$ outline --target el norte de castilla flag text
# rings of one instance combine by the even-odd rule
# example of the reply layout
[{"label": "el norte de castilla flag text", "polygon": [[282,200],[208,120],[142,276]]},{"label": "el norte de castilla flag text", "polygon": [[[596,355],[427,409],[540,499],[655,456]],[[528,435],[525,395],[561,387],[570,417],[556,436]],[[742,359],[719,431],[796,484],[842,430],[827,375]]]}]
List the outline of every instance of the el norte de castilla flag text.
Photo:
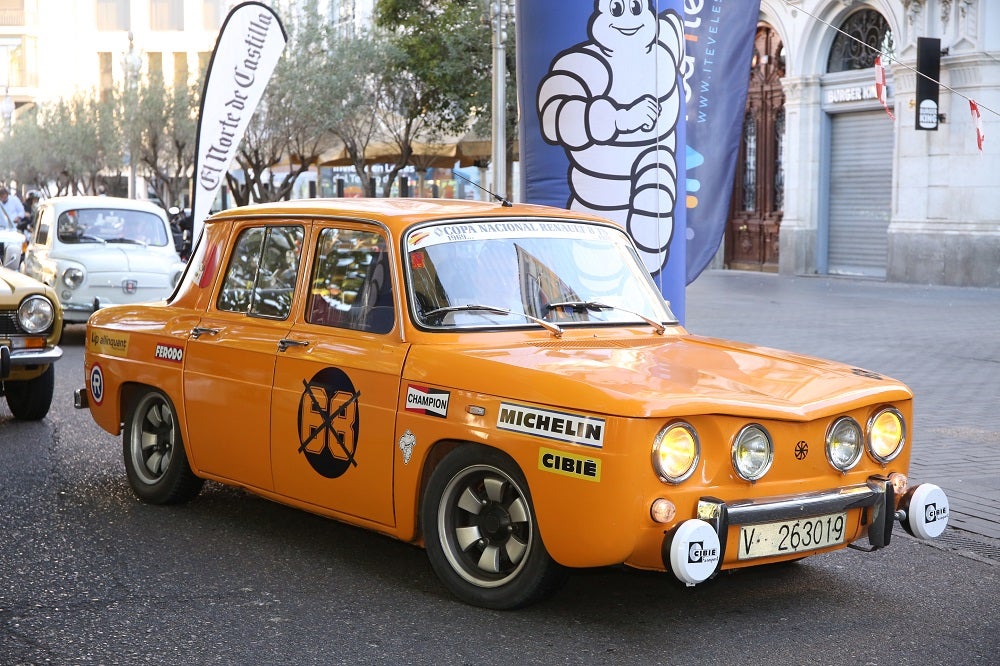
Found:
[{"label": "el norte de castilla flag text", "polygon": [[245,2],[233,8],[222,25],[205,78],[197,134],[192,210],[194,240],[198,238],[202,225],[221,186],[253,114],[287,42],[287,36],[283,25],[273,10],[260,2]]}]

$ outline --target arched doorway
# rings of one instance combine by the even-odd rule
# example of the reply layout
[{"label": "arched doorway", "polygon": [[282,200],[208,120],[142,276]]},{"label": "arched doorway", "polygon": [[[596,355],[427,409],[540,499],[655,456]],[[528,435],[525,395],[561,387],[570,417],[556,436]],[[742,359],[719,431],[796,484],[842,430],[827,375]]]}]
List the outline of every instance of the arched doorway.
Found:
[{"label": "arched doorway", "polygon": [[726,236],[725,261],[727,267],[734,269],[778,272],[779,231],[784,203],[784,184],[782,162],[782,145],[785,124],[784,97],[781,80],[785,73],[785,49],[776,31],[764,23],[758,25],[754,45],[741,145],[736,167],[734,187]]}]

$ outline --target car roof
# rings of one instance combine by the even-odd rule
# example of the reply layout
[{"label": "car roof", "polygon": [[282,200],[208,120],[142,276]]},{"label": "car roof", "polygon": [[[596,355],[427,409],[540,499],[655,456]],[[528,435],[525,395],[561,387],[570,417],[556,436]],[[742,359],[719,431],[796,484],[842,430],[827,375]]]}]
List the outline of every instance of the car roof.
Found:
[{"label": "car roof", "polygon": [[499,203],[452,199],[390,198],[315,198],[257,204],[222,211],[213,215],[206,220],[206,224],[227,220],[266,216],[271,217],[333,217],[369,220],[381,222],[394,231],[400,231],[414,223],[438,220],[493,217],[559,217],[572,220],[588,220],[614,224],[608,220],[590,214],[547,206],[527,204],[515,204],[507,207]]},{"label": "car roof", "polygon": [[58,210],[95,208],[113,208],[137,210],[155,213],[161,217],[165,217],[165,213],[162,207],[151,201],[139,199],[130,199],[120,197],[79,195],[81,196],[62,196],[46,199],[41,205],[58,208]]}]

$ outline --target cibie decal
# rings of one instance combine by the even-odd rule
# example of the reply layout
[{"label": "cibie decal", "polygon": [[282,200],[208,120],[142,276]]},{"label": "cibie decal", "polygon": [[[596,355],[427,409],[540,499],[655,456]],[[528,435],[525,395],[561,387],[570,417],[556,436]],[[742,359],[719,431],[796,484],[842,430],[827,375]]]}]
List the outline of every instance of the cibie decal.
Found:
[{"label": "cibie decal", "polygon": [[539,469],[567,476],[597,482],[601,480],[601,459],[587,457],[543,448],[539,449]]},{"label": "cibie decal", "polygon": [[404,464],[408,464],[412,456],[413,449],[416,443],[416,438],[410,430],[406,430],[399,441],[399,448],[403,455],[403,460]]},{"label": "cibie decal", "polygon": [[177,345],[161,344],[156,344],[154,355],[156,359],[177,362],[181,362],[183,359],[183,348]]},{"label": "cibie decal", "polygon": [[104,382],[103,373],[100,365],[95,363],[91,370],[89,378],[89,385],[91,397],[96,405],[100,405],[103,401],[104,387]]},{"label": "cibie decal", "polygon": [[414,385],[408,385],[406,395],[405,410],[442,418],[447,417],[450,396],[450,392]]},{"label": "cibie decal", "polygon": [[327,368],[317,373],[309,382],[303,381],[305,389],[300,399],[298,418],[298,424],[300,445],[298,451],[304,455],[312,468],[326,478],[338,478],[358,463],[355,458],[358,440],[360,415],[358,407],[360,392],[356,391],[349,377],[342,371],[336,368]]},{"label": "cibie decal", "polygon": [[603,448],[605,424],[603,419],[502,402],[497,421],[497,428],[597,448]]}]

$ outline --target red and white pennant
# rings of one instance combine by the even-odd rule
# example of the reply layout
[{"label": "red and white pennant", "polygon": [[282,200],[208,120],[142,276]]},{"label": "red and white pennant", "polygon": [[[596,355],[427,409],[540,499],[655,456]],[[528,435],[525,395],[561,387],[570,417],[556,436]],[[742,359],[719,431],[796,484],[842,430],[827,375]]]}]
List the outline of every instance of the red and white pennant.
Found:
[{"label": "red and white pennant", "polygon": [[885,71],[881,61],[881,56],[876,56],[874,63],[874,68],[876,92],[878,98],[890,119],[894,120],[894,116],[887,103],[887,95],[885,77]]},{"label": "red and white pennant", "polygon": [[976,138],[978,150],[982,155],[985,136],[983,130],[981,113],[977,104],[975,101],[970,99],[969,101],[971,113],[976,132]]}]

